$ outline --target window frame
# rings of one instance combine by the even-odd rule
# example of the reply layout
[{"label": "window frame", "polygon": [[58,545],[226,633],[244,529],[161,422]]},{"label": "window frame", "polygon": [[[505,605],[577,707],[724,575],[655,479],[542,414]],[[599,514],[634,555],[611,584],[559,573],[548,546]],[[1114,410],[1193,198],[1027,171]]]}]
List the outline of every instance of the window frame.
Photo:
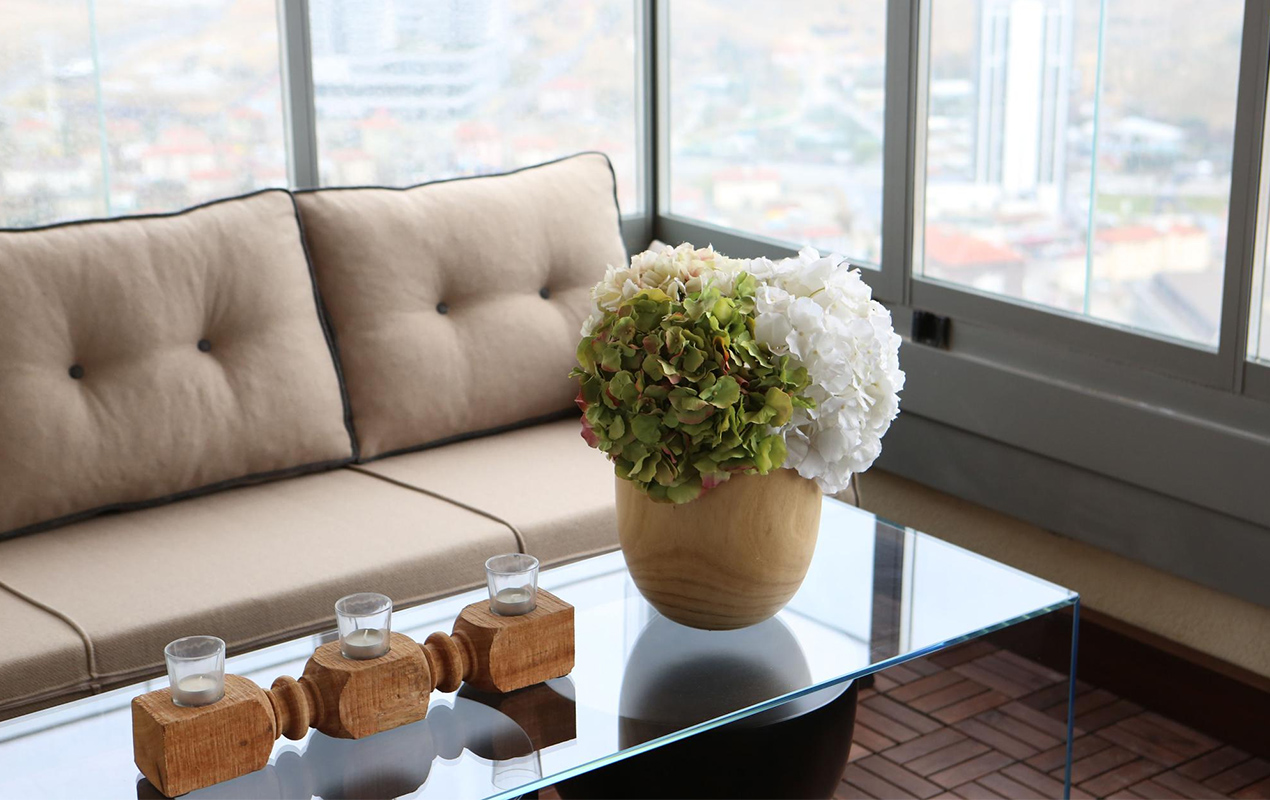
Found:
[{"label": "window frame", "polygon": [[[1248,296],[1256,221],[1259,167],[1265,104],[1266,69],[1269,57],[1266,10],[1261,0],[1245,0],[1236,106],[1219,340],[1216,350],[1101,320],[1020,301],[1007,300],[919,274],[916,269],[922,248],[925,176],[925,110],[912,118],[915,143],[912,181],[914,186],[910,299],[915,306],[944,315],[1060,344],[1097,358],[1125,363],[1215,388],[1239,390],[1247,348]],[[914,0],[919,6],[920,43],[908,57],[916,64],[913,91],[924,101],[929,71],[930,0]]]},{"label": "window frame", "polygon": [[[864,269],[861,274],[882,302],[918,308],[964,322],[1000,330],[1003,336],[1018,335],[1058,344],[1100,362],[1110,362],[1174,377],[1187,382],[1270,399],[1270,366],[1247,359],[1251,266],[1255,248],[1262,134],[1265,116],[1267,65],[1270,61],[1270,27],[1265,0],[1246,0],[1242,30],[1219,339],[1216,349],[1057,309],[997,297],[920,274],[925,185],[926,92],[929,72],[930,0],[887,0],[887,46],[883,161],[882,256],[879,270]],[[671,98],[669,0],[642,0],[652,21],[653,79],[649,87],[656,105],[651,176],[654,186],[652,232],[667,242],[689,241],[711,243],[732,255],[782,257],[796,253],[798,245],[676,214],[669,211]]]}]

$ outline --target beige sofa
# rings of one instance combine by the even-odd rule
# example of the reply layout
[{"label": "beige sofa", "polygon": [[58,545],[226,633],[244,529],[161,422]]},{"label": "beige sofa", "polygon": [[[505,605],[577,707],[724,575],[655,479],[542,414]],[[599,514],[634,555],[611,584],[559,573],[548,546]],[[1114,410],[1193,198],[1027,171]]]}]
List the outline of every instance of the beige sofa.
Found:
[{"label": "beige sofa", "polygon": [[184,634],[215,633],[237,652],[333,626],[333,601],[354,590],[382,591],[403,607],[483,583],[483,559],[500,552],[526,550],[550,564],[615,547],[612,470],[579,436],[569,372],[591,287],[607,264],[624,261],[612,170],[602,154],[584,154],[513,173],[394,189],[269,190],[165,215],[86,222],[0,233],[0,642],[0,719],[162,673],[164,644]]}]

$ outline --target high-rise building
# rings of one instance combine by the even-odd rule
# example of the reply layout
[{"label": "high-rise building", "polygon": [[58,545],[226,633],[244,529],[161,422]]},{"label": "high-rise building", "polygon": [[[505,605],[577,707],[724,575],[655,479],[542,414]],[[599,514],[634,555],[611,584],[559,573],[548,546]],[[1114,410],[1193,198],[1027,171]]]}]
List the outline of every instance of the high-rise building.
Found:
[{"label": "high-rise building", "polygon": [[309,5],[317,112],[326,117],[362,118],[381,112],[393,118],[467,116],[500,85],[507,63],[509,27],[503,7],[489,0],[450,0],[425,5],[381,0],[315,0]]},{"label": "high-rise building", "polygon": [[1064,174],[1065,146],[1072,65],[1073,0],[980,0],[975,141],[975,178],[977,183],[998,185],[1009,194],[1030,195],[1042,187],[1061,186]]}]

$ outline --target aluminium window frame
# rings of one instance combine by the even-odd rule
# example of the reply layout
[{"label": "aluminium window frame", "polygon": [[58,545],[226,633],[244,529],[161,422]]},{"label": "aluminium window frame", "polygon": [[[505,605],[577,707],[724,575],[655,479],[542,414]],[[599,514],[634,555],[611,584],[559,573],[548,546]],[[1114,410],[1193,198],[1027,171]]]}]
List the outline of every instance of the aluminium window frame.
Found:
[{"label": "aluminium window frame", "polygon": [[[918,265],[923,249],[925,174],[926,93],[929,71],[930,0],[887,0],[887,47],[883,163],[882,256],[879,270],[864,269],[861,274],[883,303],[910,306],[1002,332],[1055,344],[1097,360],[1174,377],[1186,382],[1270,399],[1270,366],[1246,359],[1253,254],[1256,247],[1258,181],[1266,106],[1267,60],[1270,56],[1270,5],[1264,0],[1245,0],[1237,96],[1219,342],[1216,349],[1065,311],[995,296],[922,275]],[[653,78],[647,89],[656,99],[655,146],[651,154],[655,192],[652,229],[655,236],[671,244],[686,241],[710,243],[731,255],[785,257],[796,253],[798,245],[675,214],[670,211],[671,157],[670,0],[642,0],[654,21]]]},{"label": "aluminium window frame", "polygon": [[[1219,340],[1217,349],[1164,337],[1111,322],[1029,303],[1006,299],[920,275],[925,181],[925,113],[916,114],[912,122],[916,138],[912,182],[914,186],[910,298],[914,307],[1062,345],[1094,357],[1154,371],[1210,387],[1237,391],[1241,388],[1247,349],[1248,303],[1253,248],[1255,244],[1259,165],[1266,100],[1267,7],[1263,0],[1246,0],[1242,28],[1240,67],[1237,92]],[[922,43],[908,57],[917,66],[913,91],[924,101],[929,71],[930,0],[916,0]]]}]

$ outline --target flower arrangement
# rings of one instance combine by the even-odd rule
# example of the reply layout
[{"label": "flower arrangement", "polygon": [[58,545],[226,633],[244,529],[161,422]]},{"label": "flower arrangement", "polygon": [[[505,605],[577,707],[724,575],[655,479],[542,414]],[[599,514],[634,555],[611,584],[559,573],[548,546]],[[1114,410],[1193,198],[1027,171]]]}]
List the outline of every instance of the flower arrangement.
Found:
[{"label": "flower arrangement", "polygon": [[824,493],[837,493],[847,487],[851,474],[867,469],[881,452],[881,439],[898,413],[898,394],[905,380],[898,363],[899,336],[894,333],[889,312],[872,298],[870,289],[840,256],[822,256],[810,247],[789,260],[734,259],[686,244],[641,252],[626,266],[610,266],[593,291],[594,311],[584,325],[572,376],[580,380],[583,438],[611,458],[618,476],[632,482],[655,501],[686,503],[738,472],[764,474],[785,466],[816,482]]}]

